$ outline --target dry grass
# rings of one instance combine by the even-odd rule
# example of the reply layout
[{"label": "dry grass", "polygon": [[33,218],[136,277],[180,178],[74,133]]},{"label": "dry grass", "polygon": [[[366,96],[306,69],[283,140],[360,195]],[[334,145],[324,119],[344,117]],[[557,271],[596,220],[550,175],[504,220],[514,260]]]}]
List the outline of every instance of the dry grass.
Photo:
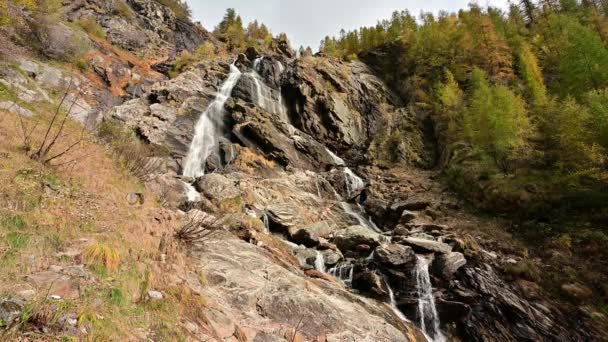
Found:
[{"label": "dry grass", "polygon": [[113,271],[117,269],[120,263],[120,256],[119,252],[115,249],[104,244],[98,243],[93,243],[87,247],[83,253],[83,258],[85,262],[90,265],[104,265],[108,270]]},{"label": "dry grass", "polygon": [[253,175],[258,174],[260,170],[273,171],[276,167],[275,162],[267,159],[263,156],[256,153],[249,148],[237,146],[237,157],[233,164],[235,166],[240,170],[248,174]]},{"label": "dry grass", "polygon": [[[62,301],[54,304],[66,305],[66,310],[77,315],[80,331],[86,328],[88,335],[75,337],[82,340],[133,340],[132,332],[139,327],[169,322],[169,331],[178,329],[176,322],[171,322],[171,306],[157,308],[155,312],[167,312],[161,315],[143,315],[148,308],[139,303],[141,285],[146,281],[146,269],[158,262],[158,246],[163,232],[172,232],[178,221],[159,215],[160,209],[155,201],[146,201],[142,206],[132,207],[126,203],[125,196],[131,192],[143,192],[146,198],[153,198],[136,178],[126,173],[102,146],[96,145],[93,137],[85,135],[77,162],[59,167],[49,167],[32,160],[22,148],[18,118],[12,114],[0,111],[0,275],[0,293],[15,293],[25,286],[27,275],[47,270],[52,265],[66,266],[79,265],[80,257],[66,257],[61,254],[73,250],[82,253],[82,261],[88,264],[101,264],[106,270],[112,270],[112,276],[98,272],[92,266],[94,281],[80,281],[80,298],[75,301]],[[35,325],[50,321],[44,306],[34,306],[26,325],[11,330],[8,338],[21,336],[22,330],[36,329]],[[66,123],[65,134],[79,133],[82,127],[70,121]],[[38,300],[44,302],[45,292],[40,290]],[[176,300],[172,308],[182,305]],[[53,336],[44,340],[56,340]],[[59,141],[59,145],[70,143]],[[51,325],[50,336],[54,333]]]}]

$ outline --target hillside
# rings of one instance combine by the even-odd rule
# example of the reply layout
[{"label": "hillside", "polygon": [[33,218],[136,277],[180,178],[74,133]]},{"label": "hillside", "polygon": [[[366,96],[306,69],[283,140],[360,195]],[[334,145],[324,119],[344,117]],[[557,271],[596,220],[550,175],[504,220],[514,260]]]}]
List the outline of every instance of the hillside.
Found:
[{"label": "hillside", "polygon": [[[9,341],[438,341],[608,341],[605,211],[605,155],[600,122],[605,109],[601,65],[606,46],[599,31],[583,46],[595,51],[591,69],[569,78],[535,58],[540,44],[531,46],[552,14],[539,5],[517,24],[515,6],[509,14],[478,8],[417,22],[403,12],[376,27],[325,39],[320,54],[293,51],[285,34],[274,35],[257,20],[246,27],[233,9],[212,32],[191,21],[189,8],[182,0],[44,1],[9,0],[0,5],[0,274],[0,337]],[[573,23],[575,10],[562,4],[555,16],[587,35],[592,22],[603,28],[604,15],[575,6],[582,19]],[[490,39],[482,42],[469,34],[481,24]],[[546,112],[566,120],[547,129]],[[527,56],[527,64],[511,61],[512,56]],[[496,55],[474,50],[485,45]],[[580,132],[589,132],[588,140],[577,140]],[[597,121],[584,121],[581,110]],[[555,135],[561,145],[546,143]]]}]

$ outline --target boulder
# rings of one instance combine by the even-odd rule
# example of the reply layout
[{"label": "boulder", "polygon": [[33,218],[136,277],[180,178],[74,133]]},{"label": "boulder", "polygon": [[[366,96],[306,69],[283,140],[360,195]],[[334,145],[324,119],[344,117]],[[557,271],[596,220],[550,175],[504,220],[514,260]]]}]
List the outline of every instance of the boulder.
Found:
[{"label": "boulder", "polygon": [[420,211],[425,209],[431,205],[431,203],[429,200],[421,198],[417,196],[413,196],[403,201],[394,202],[390,207],[391,212],[395,214],[399,218],[405,210],[414,211]]},{"label": "boulder", "polygon": [[336,265],[344,258],[341,252],[337,250],[328,249],[321,252],[325,261],[326,265],[331,267]]},{"label": "boulder", "polygon": [[328,237],[332,233],[333,229],[327,221],[321,221],[301,227],[293,227],[289,229],[290,239],[292,241],[299,244],[302,244],[308,247],[312,247],[316,246],[320,243],[319,239]]},{"label": "boulder", "polygon": [[10,326],[16,319],[20,317],[25,303],[24,301],[17,299],[0,299],[0,329],[6,326]]},{"label": "boulder", "polygon": [[215,173],[205,175],[198,180],[196,184],[196,189],[209,199],[213,201],[221,202],[221,201],[235,198],[241,195],[239,188],[234,180],[230,179],[223,175]]},{"label": "boulder", "polygon": [[297,209],[290,203],[276,203],[278,204],[273,204],[267,207],[267,213],[270,220],[274,223],[282,227],[287,228],[293,227],[299,224],[299,218]]},{"label": "boulder", "polygon": [[367,245],[373,248],[377,247],[380,243],[381,239],[381,235],[362,226],[355,225],[338,232],[334,239],[334,241],[338,248],[343,252],[357,250],[357,247],[361,245]]},{"label": "boulder", "polygon": [[563,284],[561,287],[562,292],[567,296],[572,299],[577,300],[583,300],[588,299],[593,296],[593,291],[587,287],[581,284],[575,283],[569,284]]},{"label": "boulder", "polygon": [[401,215],[399,222],[399,223],[404,224],[406,224],[416,219],[417,217],[417,215],[415,213],[408,210],[404,210]]},{"label": "boulder", "polygon": [[374,251],[374,260],[382,264],[387,265],[393,267],[401,267],[407,264],[411,263],[415,263],[416,257],[415,253],[411,247],[397,244],[385,244],[377,247]]},{"label": "boulder", "polygon": [[447,254],[443,254],[436,256],[433,262],[432,266],[432,270],[434,274],[444,279],[448,280],[452,279],[455,273],[468,262],[462,253],[452,252]]},{"label": "boulder", "polygon": [[452,252],[452,247],[444,243],[436,241],[420,238],[413,237],[409,237],[404,239],[403,238],[403,242],[411,246],[415,251],[423,253],[432,252],[442,253],[446,254]]}]

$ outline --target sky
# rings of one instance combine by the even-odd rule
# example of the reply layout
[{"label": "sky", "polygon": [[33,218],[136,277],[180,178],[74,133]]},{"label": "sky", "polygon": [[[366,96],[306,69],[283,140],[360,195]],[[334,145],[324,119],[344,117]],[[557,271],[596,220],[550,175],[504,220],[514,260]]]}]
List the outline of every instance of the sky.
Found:
[{"label": "sky", "polygon": [[[245,25],[255,19],[267,25],[275,35],[282,32],[287,33],[293,47],[310,46],[316,51],[322,39],[327,35],[338,35],[341,29],[350,30],[365,26],[375,25],[379,19],[389,19],[393,11],[407,9],[413,14],[417,16],[422,10],[436,13],[440,10],[456,11],[462,8],[466,8],[470,0],[321,0],[187,0],[193,11],[193,20],[201,22],[204,27],[211,31],[220,22],[227,8],[235,8],[242,18]],[[479,4],[506,8],[509,0],[479,0]]]}]

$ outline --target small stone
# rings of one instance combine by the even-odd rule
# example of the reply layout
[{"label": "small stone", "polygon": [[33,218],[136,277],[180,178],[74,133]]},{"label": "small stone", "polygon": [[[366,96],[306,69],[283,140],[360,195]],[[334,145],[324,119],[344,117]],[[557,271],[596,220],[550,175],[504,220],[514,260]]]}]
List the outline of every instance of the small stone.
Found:
[{"label": "small stone", "polygon": [[50,298],[54,300],[61,300],[62,298],[61,296],[57,295],[51,295]]},{"label": "small stone", "polygon": [[141,193],[129,193],[127,196],[127,200],[128,204],[133,206],[136,205],[143,205],[144,203],[144,195]]},{"label": "small stone", "polygon": [[148,291],[148,295],[150,299],[157,300],[162,300],[164,296],[163,295],[161,292],[157,291],[150,290],[152,291]]}]

